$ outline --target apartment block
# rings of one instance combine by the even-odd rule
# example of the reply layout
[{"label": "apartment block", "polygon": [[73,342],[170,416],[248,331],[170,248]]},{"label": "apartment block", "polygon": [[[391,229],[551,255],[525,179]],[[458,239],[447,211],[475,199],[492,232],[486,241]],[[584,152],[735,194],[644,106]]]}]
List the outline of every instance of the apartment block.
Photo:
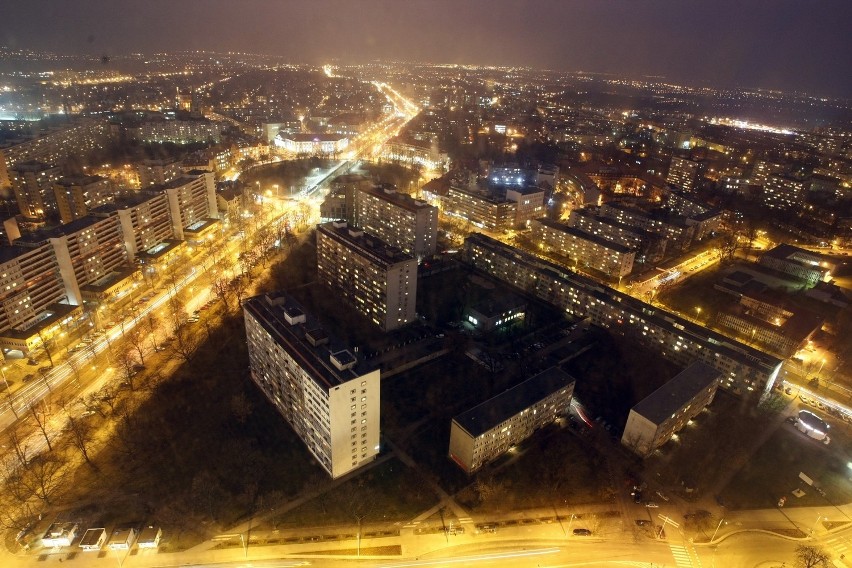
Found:
[{"label": "apartment block", "polygon": [[144,122],[137,128],[128,128],[128,133],[134,138],[147,143],[158,143],[171,142],[177,144],[186,144],[200,142],[207,142],[218,143],[221,138],[221,132],[225,127],[224,123],[202,119],[196,120],[161,120]]},{"label": "apartment block", "polygon": [[109,126],[106,120],[91,118],[78,118],[61,127],[53,129],[34,138],[0,148],[0,189],[11,187],[10,170],[15,164],[28,161],[39,161],[44,163],[59,164],[71,155],[75,154],[84,155],[103,146],[109,140]]},{"label": "apartment block", "polygon": [[379,452],[380,424],[380,372],[372,369],[351,350],[340,344],[293,300],[285,295],[264,295],[248,299],[243,305],[251,376],[254,382],[302,440],[308,450],[331,477],[336,479],[374,460]]},{"label": "apartment block", "polygon": [[37,323],[40,316],[44,314],[51,305],[60,303],[66,299],[66,291],[59,273],[59,267],[54,254],[53,248],[48,241],[0,247],[0,333],[5,333],[11,329],[26,329]]},{"label": "apartment block", "polygon": [[650,395],[638,403],[630,410],[622,438],[622,444],[641,456],[646,456],[667,442],[691,420],[713,401],[721,379],[721,373],[716,369],[702,362],[694,362]]},{"label": "apartment block", "polygon": [[210,172],[203,172],[195,171],[155,188],[165,193],[168,199],[174,235],[176,239],[185,240],[185,230],[197,223],[213,218],[218,218],[218,209],[216,199],[214,175]]},{"label": "apartment block", "polygon": [[641,342],[677,364],[685,366],[697,360],[708,364],[723,373],[721,386],[737,394],[766,393],[772,388],[781,366],[781,360],[749,346],[575,273],[481,234],[474,234],[467,238],[465,245],[465,259],[472,266],[551,304],[577,318],[587,318],[593,323],[617,334],[628,335]]},{"label": "apartment block", "polygon": [[809,187],[808,181],[785,175],[779,174],[774,174],[768,176],[764,185],[763,202],[766,206],[776,209],[792,209],[800,207],[804,204]]},{"label": "apartment block", "polygon": [[599,209],[600,215],[630,226],[650,232],[666,239],[671,243],[682,249],[688,248],[694,238],[695,227],[689,224],[684,217],[664,211],[658,210],[652,213],[618,203],[604,203]]},{"label": "apartment block", "polygon": [[609,218],[595,215],[591,209],[583,208],[571,211],[567,225],[581,230],[607,240],[618,243],[629,248],[641,248],[649,238],[645,231]]},{"label": "apartment block", "polygon": [[99,176],[70,176],[61,178],[55,182],[53,187],[55,199],[60,217],[63,223],[69,223],[87,215],[92,209],[110,202],[113,198],[112,187],[109,179]]},{"label": "apartment block", "polygon": [[545,253],[555,253],[576,262],[578,266],[589,268],[615,278],[620,278],[631,273],[636,253],[636,250],[573,227],[546,219],[539,219],[531,222],[531,233],[533,239]]},{"label": "apartment block", "polygon": [[529,437],[537,430],[549,424],[567,412],[573,394],[575,379],[558,368],[552,367],[455,417],[451,422],[449,457],[469,475]]},{"label": "apartment block", "polygon": [[666,179],[666,183],[674,186],[683,191],[691,191],[696,188],[697,180],[701,167],[701,163],[691,160],[674,156],[671,160]]},{"label": "apartment block", "polygon": [[43,220],[47,217],[56,215],[58,211],[53,188],[56,181],[60,179],[63,171],[59,167],[37,161],[27,161],[18,163],[10,168],[9,172],[12,187],[21,215],[28,219],[35,220]]},{"label": "apartment block", "polygon": [[389,188],[363,188],[355,192],[354,224],[406,254],[421,259],[433,255],[436,251],[438,220],[438,211],[436,207]]},{"label": "apartment block", "polygon": [[141,189],[145,189],[154,186],[164,184],[183,175],[182,162],[177,160],[147,159],[137,166]]},{"label": "apartment block", "polygon": [[413,322],[416,316],[417,260],[394,247],[389,246],[374,236],[341,221],[319,225],[317,229],[317,260],[319,282],[337,292],[358,311],[386,332]]},{"label": "apartment block", "polygon": [[501,232],[513,228],[517,214],[517,204],[512,201],[496,197],[487,192],[461,188],[452,186],[444,197],[443,214],[457,218],[476,227],[493,232]]},{"label": "apartment block", "polygon": [[155,249],[175,239],[168,196],[165,192],[151,191],[139,191],[128,195],[123,195],[113,203],[95,209],[91,214],[103,217],[116,215],[120,224],[125,248],[127,252],[129,261],[134,262],[139,258],[148,259]]},{"label": "apartment block", "polygon": [[515,203],[515,218],[514,222],[516,226],[521,227],[528,226],[531,221],[545,216],[544,197],[544,189],[534,186],[528,186],[523,188],[507,188],[505,195],[507,200]]}]

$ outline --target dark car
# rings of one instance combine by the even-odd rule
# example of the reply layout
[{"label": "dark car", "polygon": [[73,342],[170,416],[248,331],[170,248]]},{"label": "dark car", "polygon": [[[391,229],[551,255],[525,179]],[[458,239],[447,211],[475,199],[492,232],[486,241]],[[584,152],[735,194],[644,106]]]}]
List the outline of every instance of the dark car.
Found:
[{"label": "dark car", "polygon": [[634,491],[634,492],[630,494],[633,496],[633,500],[635,504],[641,504],[643,501],[643,496],[641,492],[639,491]]},{"label": "dark car", "polygon": [[582,528],[577,528],[572,531],[574,536],[591,536],[592,532],[588,529]]}]

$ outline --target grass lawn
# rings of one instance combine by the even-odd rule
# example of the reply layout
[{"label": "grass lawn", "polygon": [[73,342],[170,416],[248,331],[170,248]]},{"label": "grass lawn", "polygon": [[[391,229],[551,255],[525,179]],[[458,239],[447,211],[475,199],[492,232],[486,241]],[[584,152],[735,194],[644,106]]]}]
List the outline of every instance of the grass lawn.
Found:
[{"label": "grass lawn", "polygon": [[[839,425],[831,430],[832,443],[827,446],[809,438],[788,424],[783,424],[738,473],[723,493],[726,505],[732,508],[754,508],[775,507],[781,496],[787,496],[786,507],[803,506],[822,506],[852,502],[852,473],[847,466],[847,458],[841,447],[848,447],[849,435]],[[820,485],[825,493],[824,497],[797,477],[801,471]],[[790,493],[797,488],[802,489],[806,494],[798,499]]]},{"label": "grass lawn", "polygon": [[600,455],[589,447],[568,428],[553,424],[542,429],[517,447],[516,454],[511,453],[487,466],[477,474],[475,483],[461,491],[457,497],[461,504],[478,512],[504,512],[514,509],[587,504],[598,502],[610,496],[609,479],[604,461]]},{"label": "grass lawn", "polygon": [[439,499],[426,485],[419,475],[396,459],[391,459],[369,470],[293,510],[287,512],[271,521],[274,528],[302,527],[343,524],[356,524],[359,515],[364,523],[372,523],[406,521],[437,503]]}]

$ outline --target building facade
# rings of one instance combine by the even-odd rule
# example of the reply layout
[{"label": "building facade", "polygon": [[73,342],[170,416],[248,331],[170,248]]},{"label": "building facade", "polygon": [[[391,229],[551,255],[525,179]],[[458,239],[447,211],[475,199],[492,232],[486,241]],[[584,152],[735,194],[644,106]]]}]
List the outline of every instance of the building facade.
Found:
[{"label": "building facade", "polygon": [[637,404],[630,410],[622,438],[622,444],[641,456],[645,457],[667,442],[691,420],[713,401],[721,378],[721,372],[704,363],[695,362]]},{"label": "building facade", "polygon": [[451,186],[444,198],[443,213],[461,220],[474,226],[492,232],[502,232],[514,227],[517,214],[517,203],[508,200],[497,198],[485,192]]},{"label": "building facade", "polygon": [[567,412],[572,398],[575,382],[574,378],[557,368],[552,367],[513,387],[452,419],[449,449],[449,457],[468,474],[473,473],[530,436],[537,430],[549,424]]},{"label": "building facade", "polygon": [[377,238],[357,228],[350,228],[346,222],[332,222],[317,226],[317,260],[319,281],[324,285],[340,293],[349,304],[385,331],[396,329],[413,321],[416,317],[417,259],[403,253],[398,249],[390,247]]},{"label": "building facade", "polygon": [[61,178],[54,183],[54,195],[60,217],[63,223],[68,223],[88,215],[90,210],[110,202],[113,198],[110,180],[100,176],[70,176]]},{"label": "building facade", "polygon": [[58,212],[53,186],[62,176],[62,171],[59,167],[36,161],[20,162],[10,168],[11,184],[21,215],[28,219],[35,220],[43,220],[50,216],[55,216]]},{"label": "building facade", "polygon": [[355,191],[354,224],[390,245],[398,248],[406,254],[421,259],[435,254],[437,244],[438,212],[437,208],[407,195],[399,193],[392,189],[371,188]]},{"label": "building facade", "polygon": [[737,394],[756,393],[768,393],[776,380],[782,361],[749,346],[587,278],[540,259],[481,234],[474,234],[467,238],[465,245],[465,259],[472,266],[489,274],[563,310],[574,317],[587,318],[594,324],[623,335],[629,335],[677,364],[685,366],[697,360],[711,365],[723,374],[721,386]]},{"label": "building facade", "polygon": [[200,172],[196,171],[171,181],[160,187],[158,189],[166,194],[168,200],[174,235],[176,239],[185,240],[185,230],[196,223],[211,219],[218,218],[218,209],[216,199],[214,175],[210,172]]},{"label": "building facade", "polygon": [[141,189],[146,189],[158,185],[162,185],[183,175],[182,162],[177,160],[147,159],[137,166]]},{"label": "building facade", "polygon": [[621,278],[632,273],[636,250],[573,227],[546,219],[537,219],[531,223],[531,233],[533,239],[545,253],[554,253],[576,261],[578,265],[595,270],[613,278]]},{"label": "building facade", "polygon": [[380,372],[368,367],[352,352],[337,343],[291,299],[285,296],[265,295],[248,299],[243,305],[251,376],[255,383],[302,440],[308,450],[331,477],[336,479],[374,460],[379,452],[380,422]]}]

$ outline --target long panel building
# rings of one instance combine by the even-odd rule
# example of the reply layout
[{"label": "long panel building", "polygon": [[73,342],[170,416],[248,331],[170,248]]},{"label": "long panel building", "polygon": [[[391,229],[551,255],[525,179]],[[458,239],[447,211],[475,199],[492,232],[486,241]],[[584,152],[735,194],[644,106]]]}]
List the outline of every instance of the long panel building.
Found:
[{"label": "long panel building", "polygon": [[374,460],[379,451],[380,421],[380,371],[370,368],[352,352],[339,344],[291,298],[283,295],[264,295],[248,299],[243,305],[252,379],[304,442],[309,451],[332,478],[338,478]]},{"label": "long panel building", "polygon": [[620,278],[631,273],[637,249],[630,248],[621,244],[570,226],[543,218],[535,220],[531,223],[531,232],[533,240],[546,251],[556,253],[576,261],[579,265],[590,268],[614,278]]},{"label": "long panel building", "polygon": [[457,416],[452,420],[449,451],[450,458],[469,474],[506,452],[512,446],[526,439],[538,429],[552,422],[567,411],[572,397],[575,382],[574,378],[556,367],[552,367]]},{"label": "long panel building", "polygon": [[667,442],[693,418],[713,401],[722,373],[708,365],[700,362],[695,362],[658,389],[635,405],[630,411],[622,437],[622,443],[640,456],[646,456]]},{"label": "long panel building", "polygon": [[346,222],[336,221],[317,226],[317,253],[318,275],[321,283],[341,293],[347,302],[385,331],[393,330],[414,321],[416,314],[417,260],[358,228],[350,228]]},{"label": "long panel building", "polygon": [[685,366],[697,360],[702,361],[722,372],[721,386],[736,393],[768,392],[772,387],[782,364],[782,360],[601,284],[481,234],[473,234],[465,242],[465,258],[472,266],[556,306],[575,317],[588,318],[593,323],[614,332],[632,336],[676,363]]}]

